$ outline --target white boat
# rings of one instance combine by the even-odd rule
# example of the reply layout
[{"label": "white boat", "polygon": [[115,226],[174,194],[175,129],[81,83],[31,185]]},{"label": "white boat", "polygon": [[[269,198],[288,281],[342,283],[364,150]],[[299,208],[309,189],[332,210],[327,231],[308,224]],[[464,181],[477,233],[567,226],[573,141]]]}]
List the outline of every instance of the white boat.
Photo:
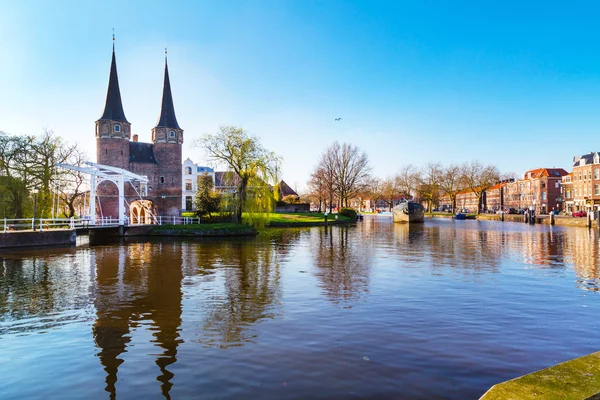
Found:
[{"label": "white boat", "polygon": [[424,208],[421,204],[412,202],[403,202],[393,208],[393,218],[394,222],[407,223],[424,223]]}]

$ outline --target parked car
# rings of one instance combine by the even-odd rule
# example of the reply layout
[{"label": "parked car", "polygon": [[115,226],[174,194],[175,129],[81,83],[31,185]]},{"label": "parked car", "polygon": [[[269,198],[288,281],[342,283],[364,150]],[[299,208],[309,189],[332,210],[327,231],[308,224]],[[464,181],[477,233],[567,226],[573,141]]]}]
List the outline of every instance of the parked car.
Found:
[{"label": "parked car", "polygon": [[575,211],[577,212],[573,212],[572,215],[574,217],[586,217],[587,215],[588,214],[584,211]]}]

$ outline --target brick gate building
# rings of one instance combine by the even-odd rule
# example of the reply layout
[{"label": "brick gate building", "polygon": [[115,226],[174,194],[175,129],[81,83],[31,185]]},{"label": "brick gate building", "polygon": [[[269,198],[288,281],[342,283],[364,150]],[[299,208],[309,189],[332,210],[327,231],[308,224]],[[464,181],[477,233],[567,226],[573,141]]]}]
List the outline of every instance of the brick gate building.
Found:
[{"label": "brick gate building", "polygon": [[[182,202],[182,177],[181,173],[182,155],[183,131],[178,124],[175,114],[169,77],[166,53],[163,92],[160,113],[156,126],[152,130],[152,143],[138,142],[138,135],[131,135],[131,124],[125,117],[119,88],[114,43],[106,101],[103,114],[96,122],[95,134],[97,149],[97,163],[121,168],[149,178],[148,185],[126,185],[125,189],[126,213],[132,222],[150,223],[156,215],[179,216]],[[104,182],[98,186],[97,201],[98,216],[118,218],[118,191],[116,186],[110,182]]]}]

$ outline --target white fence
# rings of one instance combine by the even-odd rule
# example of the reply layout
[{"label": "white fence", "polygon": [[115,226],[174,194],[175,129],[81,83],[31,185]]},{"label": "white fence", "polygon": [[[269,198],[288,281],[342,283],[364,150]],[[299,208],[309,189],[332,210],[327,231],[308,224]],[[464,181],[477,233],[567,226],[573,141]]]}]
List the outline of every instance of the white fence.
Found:
[{"label": "white fence", "polygon": [[[0,231],[5,232],[24,230],[43,231],[54,229],[67,229],[86,228],[91,226],[89,219],[83,218],[48,218],[8,219],[0,219]],[[188,224],[200,224],[200,218],[161,216],[156,216],[151,219],[147,217],[146,221],[133,221],[131,224],[126,218],[125,225],[130,226],[141,225],[145,222],[148,224],[156,224],[160,225],[169,224],[179,225]],[[95,226],[119,226],[119,218],[103,217],[97,219]]]}]

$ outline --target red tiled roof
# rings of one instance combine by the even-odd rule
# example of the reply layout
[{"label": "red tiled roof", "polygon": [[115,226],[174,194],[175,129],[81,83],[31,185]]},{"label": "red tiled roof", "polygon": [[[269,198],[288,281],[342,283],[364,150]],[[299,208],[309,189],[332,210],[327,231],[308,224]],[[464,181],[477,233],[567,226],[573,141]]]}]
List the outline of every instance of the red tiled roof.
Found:
[{"label": "red tiled roof", "polygon": [[567,171],[562,168],[538,168],[525,172],[524,176],[527,177],[530,173],[531,178],[550,177],[561,177],[567,175]]}]

